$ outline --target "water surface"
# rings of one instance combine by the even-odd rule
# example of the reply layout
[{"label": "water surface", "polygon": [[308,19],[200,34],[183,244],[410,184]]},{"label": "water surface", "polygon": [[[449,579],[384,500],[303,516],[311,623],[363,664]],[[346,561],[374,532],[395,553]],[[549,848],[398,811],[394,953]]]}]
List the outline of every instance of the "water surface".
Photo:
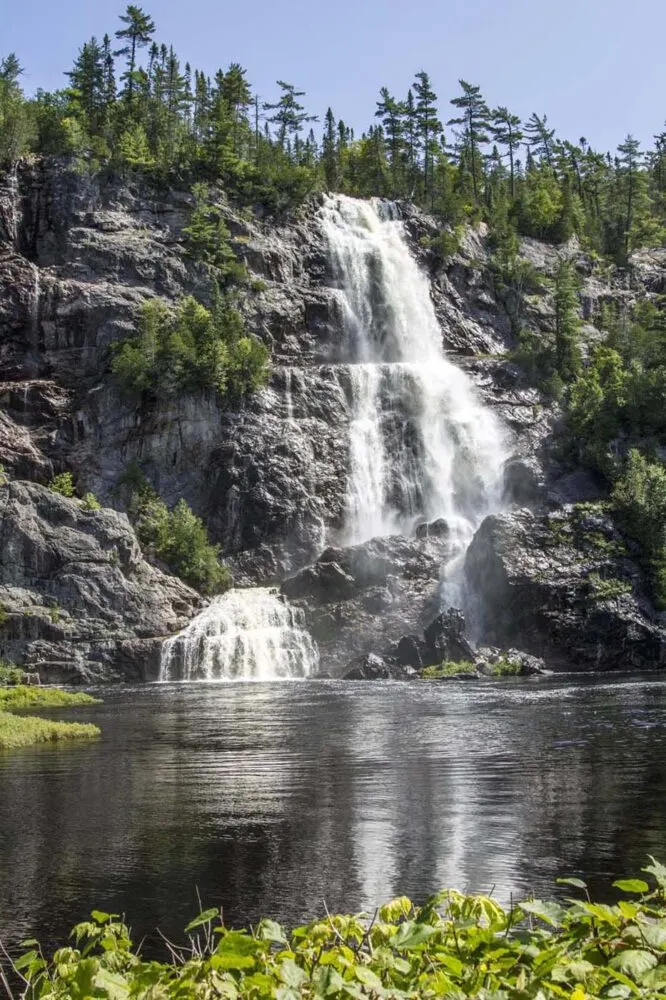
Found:
[{"label": "water surface", "polygon": [[243,926],[267,914],[290,924],[329,910],[372,909],[376,903],[404,893],[417,900],[444,886],[509,895],[550,892],[558,874],[585,873],[596,891],[615,877],[637,872],[649,852],[666,860],[666,680],[568,677],[527,682],[376,684],[328,682],[159,686],[105,690],[103,705],[57,715],[98,723],[104,733],[99,743],[42,747],[0,754],[0,939],[14,947],[21,937],[36,935],[50,944],[63,939],[70,926],[95,907],[126,914],[136,934],[153,941],[156,926],[175,938],[197,908],[196,890],[207,905],[222,905],[228,922]]}]

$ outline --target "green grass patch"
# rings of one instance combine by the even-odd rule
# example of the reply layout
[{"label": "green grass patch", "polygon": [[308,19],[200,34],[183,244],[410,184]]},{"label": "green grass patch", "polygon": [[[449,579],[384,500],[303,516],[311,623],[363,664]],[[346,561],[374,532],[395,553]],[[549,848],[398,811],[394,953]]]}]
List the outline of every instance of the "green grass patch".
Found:
[{"label": "green grass patch", "polygon": [[592,598],[597,601],[613,600],[625,594],[631,593],[632,589],[632,585],[627,581],[614,578],[604,579],[597,573],[590,573],[588,580]]},{"label": "green grass patch", "polygon": [[45,720],[29,716],[16,716],[4,711],[0,711],[0,749],[12,749],[47,742],[55,742],[96,737],[100,735],[100,731],[97,726],[90,724],[73,723]]},{"label": "green grass patch", "polygon": [[128,927],[115,915],[93,910],[90,920],[75,927],[66,945],[47,959],[34,941],[15,965],[27,982],[23,997],[79,1000],[84,997],[146,997],[191,1000],[207,997],[254,1000],[311,998],[389,1000],[449,997],[458,1000],[591,1000],[595,998],[658,998],[666,995],[666,867],[651,859],[644,878],[623,879],[613,884],[619,902],[610,906],[588,899],[586,883],[578,878],[563,879],[565,901],[529,899],[505,907],[489,895],[466,895],[453,889],[435,894],[421,908],[402,896],[380,907],[375,915],[328,915],[291,931],[266,918],[252,929],[236,930],[226,927],[217,907],[204,911],[184,929],[189,943],[186,948],[171,947],[168,962],[147,961],[133,944]]},{"label": "green grass patch", "polygon": [[499,677],[520,676],[523,671],[522,663],[518,660],[516,660],[506,657],[502,657],[495,662],[490,664],[489,671],[490,676]]},{"label": "green grass patch", "polygon": [[425,679],[440,679],[448,677],[452,677],[461,674],[477,674],[476,665],[470,661],[452,662],[447,661],[441,664],[427,667],[422,671],[421,677]]},{"label": "green grass patch", "polygon": [[0,711],[19,711],[29,709],[47,709],[52,708],[75,707],[100,703],[98,699],[82,692],[72,693],[55,688],[30,687],[20,685],[12,687],[0,687]]}]

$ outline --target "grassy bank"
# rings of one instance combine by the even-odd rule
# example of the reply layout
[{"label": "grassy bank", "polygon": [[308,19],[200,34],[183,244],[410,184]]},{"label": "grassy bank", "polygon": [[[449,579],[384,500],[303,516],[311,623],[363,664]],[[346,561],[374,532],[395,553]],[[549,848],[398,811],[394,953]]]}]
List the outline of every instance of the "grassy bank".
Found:
[{"label": "grassy bank", "polygon": [[0,687],[0,711],[16,711],[30,709],[41,709],[73,707],[100,703],[98,699],[84,693],[70,693],[57,688],[16,686],[14,687]]},{"label": "grassy bank", "polygon": [[76,707],[98,703],[98,700],[84,693],[71,693],[55,688],[31,687],[19,685],[10,687],[0,686],[0,749],[12,749],[44,742],[49,742],[96,737],[101,733],[96,725],[46,720],[30,716],[16,715],[10,713],[27,710]]},{"label": "grassy bank", "polygon": [[29,716],[17,716],[4,711],[0,711],[0,749],[11,749],[41,743],[95,737],[100,735],[100,730],[96,725],[45,720]]},{"label": "grassy bank", "polygon": [[488,896],[467,896],[455,891],[442,892],[419,909],[403,896],[380,908],[374,915],[327,916],[288,933],[273,920],[264,920],[251,932],[230,930],[222,924],[217,909],[204,912],[186,928],[190,945],[183,950],[173,947],[169,963],[145,962],[132,945],[128,929],[113,916],[95,911],[91,920],[76,927],[69,944],[46,961],[36,945],[16,964],[26,979],[26,995],[35,998],[130,997],[178,998],[182,1000],[211,997],[292,1000],[323,997],[339,1000],[351,998],[476,998],[480,1000],[587,1000],[594,998],[666,998],[666,868],[654,861],[645,871],[651,882],[635,878],[614,883],[617,905],[591,902],[585,884],[577,879],[564,880],[569,898],[564,903],[531,899],[506,909]]}]

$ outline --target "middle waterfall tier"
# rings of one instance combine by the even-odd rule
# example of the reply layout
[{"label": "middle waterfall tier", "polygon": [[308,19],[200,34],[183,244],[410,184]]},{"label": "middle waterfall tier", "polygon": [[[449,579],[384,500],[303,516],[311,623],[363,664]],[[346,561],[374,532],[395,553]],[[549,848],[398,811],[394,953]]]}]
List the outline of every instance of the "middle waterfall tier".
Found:
[{"label": "middle waterfall tier", "polygon": [[411,533],[417,521],[446,518],[457,551],[465,549],[482,518],[499,504],[499,490],[506,451],[503,430],[492,412],[477,397],[469,377],[444,357],[440,328],[430,295],[430,284],[410,252],[403,228],[392,205],[331,195],[321,209],[322,227],[328,243],[331,268],[337,286],[343,327],[344,379],[350,404],[348,481],[343,541],[354,544],[378,535]]}]

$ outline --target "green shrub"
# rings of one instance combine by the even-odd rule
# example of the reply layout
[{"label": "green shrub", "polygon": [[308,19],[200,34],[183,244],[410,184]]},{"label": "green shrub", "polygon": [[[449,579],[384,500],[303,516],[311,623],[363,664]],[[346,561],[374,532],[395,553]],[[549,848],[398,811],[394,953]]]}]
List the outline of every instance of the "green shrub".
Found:
[{"label": "green shrub", "polygon": [[0,661],[0,687],[19,685],[23,682],[25,675],[23,669],[11,663]]},{"label": "green shrub", "polygon": [[116,346],[112,364],[113,371],[123,391],[133,396],[148,391],[172,395],[210,390],[230,399],[258,390],[268,378],[268,350],[262,342],[245,334],[242,316],[234,306],[229,296],[217,294],[210,311],[191,297],[186,297],[174,311],[158,298],[144,303],[139,315],[137,335]]},{"label": "green shrub", "polygon": [[597,903],[589,898],[586,883],[577,878],[559,880],[567,885],[565,902],[528,898],[505,907],[488,895],[467,895],[455,890],[439,891],[420,908],[402,896],[380,907],[372,919],[366,915],[327,915],[289,932],[271,919],[264,919],[252,930],[237,931],[226,927],[217,907],[204,911],[184,929],[190,943],[182,949],[171,947],[169,962],[148,961],[133,946],[129,929],[114,915],[93,910],[90,920],[75,927],[67,944],[46,961],[36,945],[16,962],[31,998],[138,997],[191,999],[209,997],[296,1000],[303,998],[394,1000],[449,998],[456,1000],[589,1000],[593,998],[664,997],[666,988],[666,867],[653,860],[644,871],[653,886],[641,878],[615,881],[614,890],[623,897],[617,904]]},{"label": "green shrub", "polygon": [[603,578],[597,573],[589,573],[588,581],[593,599],[598,601],[613,600],[632,591],[632,585],[627,581],[614,578]]},{"label": "green shrub", "polygon": [[519,676],[523,673],[522,663],[518,660],[503,656],[498,658],[495,662],[490,665],[490,675],[496,677]]},{"label": "green shrub", "polygon": [[441,664],[427,667],[421,672],[421,677],[425,679],[439,679],[454,676],[461,674],[474,674],[477,672],[475,663],[468,661],[453,662],[446,661]]},{"label": "green shrub", "polygon": [[195,202],[189,224],[183,231],[186,253],[193,259],[214,269],[217,278],[224,287],[247,280],[247,271],[243,264],[237,261],[230,241],[230,233],[222,216],[210,201],[207,185],[202,183],[196,183],[192,190]]},{"label": "green shrub", "polygon": [[188,584],[205,594],[223,593],[231,584],[229,570],[220,564],[218,547],[210,543],[206,529],[201,519],[194,514],[182,498],[171,512],[146,483],[141,491],[134,494],[129,509],[141,542]]},{"label": "green shrub", "polygon": [[613,494],[616,511],[621,524],[627,535],[639,543],[643,554],[643,560],[651,580],[655,602],[660,609],[666,609],[666,469],[660,462],[651,462],[633,448],[629,455],[624,473],[617,481]]},{"label": "green shrub", "polygon": [[49,484],[48,488],[53,492],[68,498],[74,497],[76,491],[72,473],[68,471],[55,476]]},{"label": "green shrub", "polygon": [[88,491],[84,496],[82,502],[83,508],[88,511],[97,511],[101,509],[101,505],[94,494]]},{"label": "green shrub", "polygon": [[8,478],[3,464],[0,462],[0,487],[4,486],[8,483]]}]

